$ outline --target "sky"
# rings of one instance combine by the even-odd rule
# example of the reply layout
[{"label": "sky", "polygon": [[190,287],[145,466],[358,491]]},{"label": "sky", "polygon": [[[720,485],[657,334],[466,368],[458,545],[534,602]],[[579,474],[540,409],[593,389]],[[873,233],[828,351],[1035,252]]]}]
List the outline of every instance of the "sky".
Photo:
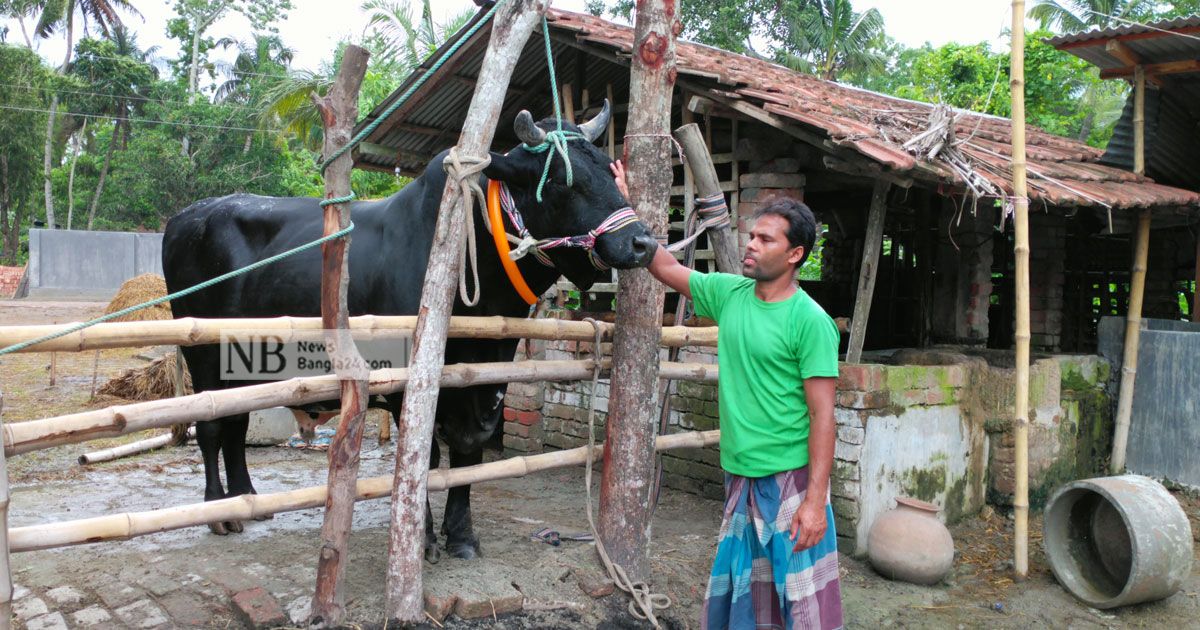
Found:
[{"label": "sky", "polygon": [[[962,43],[991,42],[996,50],[1008,47],[1002,32],[1007,28],[1010,14],[1010,0],[854,0],[855,10],[878,9],[883,16],[888,34],[903,44],[915,47],[928,42],[937,46],[953,41]],[[337,42],[346,37],[354,40],[361,36],[367,20],[358,0],[343,0],[343,5],[356,8],[331,10],[328,0],[293,0],[294,8],[285,22],[279,25],[280,36],[296,53],[293,67],[316,71],[323,60],[330,59]],[[145,18],[128,17],[125,22],[134,30],[143,49],[156,45],[162,47],[160,55],[169,58],[176,56],[179,44],[165,36],[166,22],[173,14],[170,0],[131,0]],[[248,38],[250,30],[247,20],[234,14],[225,18],[213,27],[212,33]],[[435,21],[441,22],[448,16],[475,7],[471,0],[433,0]],[[65,47],[61,37],[38,42],[38,51],[46,58],[56,63],[61,63]],[[583,12],[585,0],[552,0],[552,7]],[[19,25],[9,20],[8,42],[23,43]],[[220,51],[213,56],[219,60],[230,60],[235,53]]]}]

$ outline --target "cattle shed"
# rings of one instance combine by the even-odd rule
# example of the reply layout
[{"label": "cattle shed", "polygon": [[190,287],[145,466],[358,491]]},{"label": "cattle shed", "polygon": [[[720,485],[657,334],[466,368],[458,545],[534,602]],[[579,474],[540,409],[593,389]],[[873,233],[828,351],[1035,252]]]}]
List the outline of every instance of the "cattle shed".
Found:
[{"label": "cattle shed", "polygon": [[[886,96],[792,71],[766,61],[682,40],[677,47],[677,84],[672,105],[672,128],[696,121],[704,134],[743,245],[751,213],[781,194],[806,201],[824,230],[813,257],[821,262],[800,283],[834,318],[852,318],[857,304],[870,305],[863,336],[843,335],[843,351],[855,343],[864,349],[861,363],[843,363],[837,410],[839,424],[834,496],[843,550],[862,553],[869,524],[900,494],[935,501],[950,522],[980,509],[984,503],[1011,505],[1014,480],[1012,439],[1014,282],[1012,220],[1007,214],[1011,179],[1010,120]],[[1130,266],[1130,236],[1139,211],[1150,209],[1156,229],[1146,301],[1147,315],[1180,318],[1181,268],[1194,262],[1193,228],[1200,216],[1200,194],[1181,181],[1173,187],[1133,173],[1102,150],[1031,127],[1027,131],[1031,232],[1032,348],[1030,486],[1035,507],[1056,483],[1101,471],[1112,429],[1107,362],[1094,354],[1100,317],[1124,313]],[[437,153],[456,142],[476,81],[489,31],[483,28],[439,68],[421,67],[358,124],[364,129],[427,72],[432,74],[399,109],[383,120],[355,153],[356,167],[416,176]],[[621,156],[628,100],[633,29],[594,17],[551,9],[548,22],[565,115],[581,121],[596,113],[606,97],[614,106],[614,122],[602,143],[613,157]],[[587,384],[515,384],[509,388],[505,444],[514,452],[584,445],[590,397],[606,412],[607,384],[592,392]],[[542,119],[553,109],[543,39],[538,33],[527,44],[508,90],[493,149],[503,152],[518,144],[510,123],[522,108]],[[664,458],[666,485],[719,497],[723,478],[715,449]],[[682,383],[671,396],[670,431],[716,428],[715,387]],[[671,241],[680,237],[685,213],[692,209],[693,183],[685,167],[676,161]],[[578,312],[610,311],[616,277],[578,296]],[[559,359],[580,351],[575,343],[534,344],[527,351]],[[873,292],[864,291],[864,251],[879,254]],[[883,238],[867,242],[870,215],[883,218]],[[713,269],[713,253],[701,245],[697,268]],[[682,360],[716,360],[712,354],[693,349]],[[558,300],[576,295],[564,280]]]}]

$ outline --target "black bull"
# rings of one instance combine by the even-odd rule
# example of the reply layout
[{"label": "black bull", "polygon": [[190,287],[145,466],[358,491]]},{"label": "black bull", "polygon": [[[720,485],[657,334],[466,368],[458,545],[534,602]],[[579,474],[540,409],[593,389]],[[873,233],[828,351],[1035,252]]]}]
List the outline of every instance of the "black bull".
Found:
[{"label": "black bull", "polygon": [[[163,244],[163,270],[171,293],[321,237],[323,227],[322,212],[314,198],[271,198],[240,194],[197,202],[168,221]],[[442,167],[443,154],[436,157],[421,176],[386,200],[352,203],[353,230],[349,257],[349,314],[416,315],[446,176]],[[569,142],[573,181],[568,185],[562,159],[553,156],[541,203],[534,197],[548,153],[531,153],[521,145],[506,155],[494,154],[483,176],[507,184],[531,234],[538,239],[586,234],[627,203],[614,184],[609,168],[610,160],[591,143],[609,122],[608,104],[597,118],[578,127],[564,123],[564,128],[587,138]],[[229,318],[320,315],[321,252],[315,248],[171,302],[174,317]],[[482,385],[441,392],[436,412],[437,435],[448,444],[451,467],[475,465],[482,461],[483,446],[498,431],[506,385]],[[205,466],[205,501],[255,492],[244,460],[248,413],[197,424],[197,435]],[[509,283],[482,220],[475,219],[481,300],[472,308],[455,299],[454,315],[525,317],[530,309]],[[582,248],[546,249],[555,267],[546,267],[529,255],[517,262],[534,294],[546,292],[561,274],[586,290],[599,274]],[[595,256],[617,269],[648,265],[657,242],[639,221],[618,231],[601,234],[595,241]],[[450,489],[442,528],[448,552],[467,559],[480,553],[470,515],[469,486]],[[220,347],[209,345],[182,348],[196,392],[245,385],[244,381],[223,381],[219,373]],[[446,364],[513,360],[517,340],[448,340]],[[531,147],[542,142],[553,121],[535,124],[525,111],[514,122],[518,136]],[[426,514],[426,557],[435,562],[439,553],[430,512]],[[403,393],[385,396],[387,405],[398,422]],[[212,523],[214,532],[242,531],[240,522]],[[222,487],[217,453],[224,452],[227,487]],[[434,439],[430,465],[437,468],[441,455]]]}]

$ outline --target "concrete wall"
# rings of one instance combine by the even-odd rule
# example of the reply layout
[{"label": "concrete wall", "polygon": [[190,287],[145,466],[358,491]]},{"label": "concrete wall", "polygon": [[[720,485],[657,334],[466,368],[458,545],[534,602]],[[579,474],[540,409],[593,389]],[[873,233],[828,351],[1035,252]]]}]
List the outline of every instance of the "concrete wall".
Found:
[{"label": "concrete wall", "polygon": [[[1139,339],[1138,362],[1127,452],[1127,468],[1131,472],[1162,478],[1200,488],[1200,459],[1195,456],[1200,439],[1200,371],[1195,368],[1196,358],[1200,353],[1200,324],[1169,320],[1145,319]],[[1105,317],[1100,322],[1100,351],[1111,356],[1115,366],[1122,361],[1125,322],[1123,318]]]},{"label": "concrete wall", "polygon": [[137,233],[31,229],[29,239],[30,254],[29,265],[29,296],[63,291],[98,294],[115,292],[125,280],[144,273],[162,274],[161,263],[162,233]]}]

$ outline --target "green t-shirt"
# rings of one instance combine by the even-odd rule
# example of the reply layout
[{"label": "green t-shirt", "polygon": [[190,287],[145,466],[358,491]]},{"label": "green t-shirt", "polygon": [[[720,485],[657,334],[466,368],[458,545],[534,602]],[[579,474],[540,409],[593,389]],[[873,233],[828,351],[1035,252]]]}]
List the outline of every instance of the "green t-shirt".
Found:
[{"label": "green t-shirt", "polygon": [[720,437],[721,466],[729,473],[749,477],[762,477],[805,466],[809,461],[808,444],[810,419],[802,380],[814,377],[837,377],[840,334],[830,316],[801,289],[783,302],[763,302],[754,293],[754,279],[723,273],[692,273],[689,283],[697,314],[715,320],[719,327],[718,342]]}]

